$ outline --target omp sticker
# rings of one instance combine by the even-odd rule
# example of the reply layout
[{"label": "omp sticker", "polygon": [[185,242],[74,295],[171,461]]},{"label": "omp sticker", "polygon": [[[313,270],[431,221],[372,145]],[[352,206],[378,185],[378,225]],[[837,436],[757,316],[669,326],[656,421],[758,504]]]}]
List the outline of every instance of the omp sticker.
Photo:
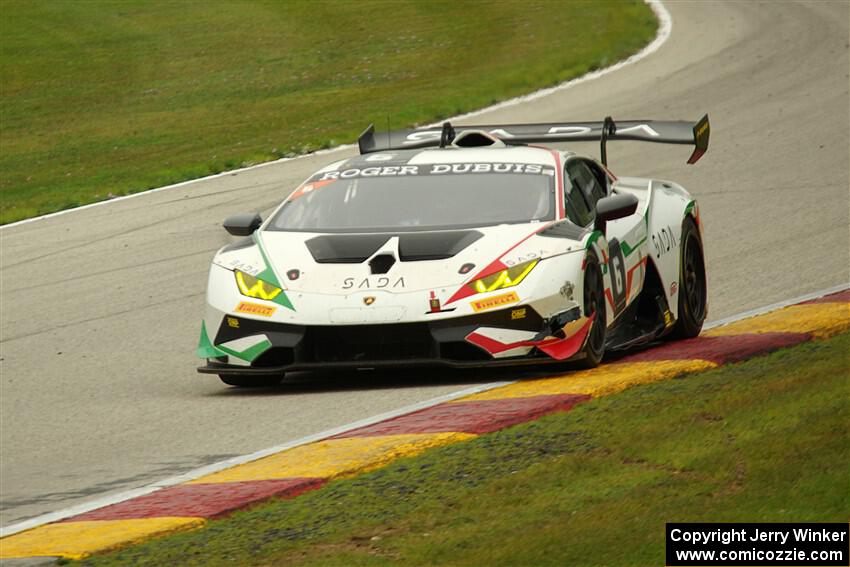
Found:
[{"label": "omp sticker", "polygon": [[527,316],[527,311],[525,307],[521,308],[511,310],[511,320],[523,319]]},{"label": "omp sticker", "polygon": [[271,317],[276,310],[276,307],[266,306],[249,302],[242,301],[236,306],[235,311],[237,312],[267,317]]},{"label": "omp sticker", "polygon": [[505,294],[500,295],[484,299],[473,301],[470,304],[474,311],[478,312],[483,310],[487,310],[507,305],[518,302],[519,298],[515,292],[510,292]]}]

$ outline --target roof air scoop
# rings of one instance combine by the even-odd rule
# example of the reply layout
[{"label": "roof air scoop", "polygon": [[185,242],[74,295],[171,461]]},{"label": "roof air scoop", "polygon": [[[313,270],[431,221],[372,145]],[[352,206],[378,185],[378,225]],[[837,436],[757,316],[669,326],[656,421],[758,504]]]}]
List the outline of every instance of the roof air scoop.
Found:
[{"label": "roof air scoop", "polygon": [[459,133],[455,138],[452,145],[456,147],[462,147],[466,148],[475,147],[507,147],[501,140],[482,130],[466,130]]}]

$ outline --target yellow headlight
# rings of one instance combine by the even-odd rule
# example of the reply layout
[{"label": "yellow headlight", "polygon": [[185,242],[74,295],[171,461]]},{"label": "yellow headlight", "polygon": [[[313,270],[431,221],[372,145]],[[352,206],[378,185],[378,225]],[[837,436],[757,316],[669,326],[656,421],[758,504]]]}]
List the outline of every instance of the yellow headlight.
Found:
[{"label": "yellow headlight", "polygon": [[489,292],[518,285],[538,263],[537,259],[532,261],[523,263],[476,280],[471,283],[473,290],[477,293],[482,293]]},{"label": "yellow headlight", "polygon": [[236,270],[235,274],[237,285],[241,294],[248,297],[266,300],[273,300],[282,290],[246,273]]}]

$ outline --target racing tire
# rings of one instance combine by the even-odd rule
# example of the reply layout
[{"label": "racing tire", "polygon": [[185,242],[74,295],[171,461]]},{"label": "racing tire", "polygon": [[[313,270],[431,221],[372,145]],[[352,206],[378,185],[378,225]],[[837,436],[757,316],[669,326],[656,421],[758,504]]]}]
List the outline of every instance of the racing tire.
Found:
[{"label": "racing tire", "polygon": [[702,328],[707,312],[707,289],[704,256],[702,244],[699,233],[692,217],[687,216],[682,225],[679,289],[678,300],[678,318],[669,337],[673,339],[686,339],[698,336]]},{"label": "racing tire", "polygon": [[599,263],[594,253],[590,252],[587,256],[583,287],[584,309],[585,317],[595,312],[595,317],[588,336],[580,353],[584,355],[576,361],[576,367],[584,369],[594,368],[599,365],[604,355],[606,334],[606,310],[603,278]]},{"label": "racing tire", "polygon": [[283,375],[275,376],[229,375],[218,374],[220,379],[224,383],[231,386],[243,388],[254,388],[273,387],[278,385],[283,379]]}]

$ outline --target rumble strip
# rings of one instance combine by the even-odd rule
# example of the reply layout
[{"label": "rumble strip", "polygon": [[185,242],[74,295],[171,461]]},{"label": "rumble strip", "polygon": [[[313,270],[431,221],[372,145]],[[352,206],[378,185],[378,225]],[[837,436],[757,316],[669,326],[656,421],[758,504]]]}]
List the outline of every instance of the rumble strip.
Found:
[{"label": "rumble strip", "polygon": [[219,517],[270,498],[293,498],[337,478],[348,477],[384,466],[397,458],[415,455],[430,448],[458,442],[556,412],[564,412],[589,399],[616,393],[632,386],[668,379],[688,372],[701,371],[808,341],[828,337],[850,329],[850,288],[827,295],[711,328],[695,339],[664,344],[606,363],[595,369],[539,379],[522,380],[340,433],[330,437],[298,446],[157,491],[0,538],[0,558],[51,557],[81,558],[177,531],[202,528],[207,519]]}]

